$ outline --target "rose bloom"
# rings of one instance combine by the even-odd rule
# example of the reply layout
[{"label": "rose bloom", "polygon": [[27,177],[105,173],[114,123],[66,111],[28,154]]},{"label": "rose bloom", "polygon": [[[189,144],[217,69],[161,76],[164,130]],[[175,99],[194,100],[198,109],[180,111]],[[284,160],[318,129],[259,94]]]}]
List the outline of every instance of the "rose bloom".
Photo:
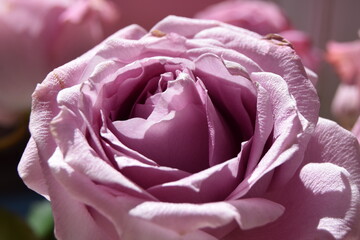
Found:
[{"label": "rose bloom", "polygon": [[37,83],[43,79],[53,68],[59,66],[80,55],[101,41],[115,30],[114,28],[118,23],[119,12],[111,4],[102,0],[60,0],[56,1],[42,0],[1,0],[0,5],[0,83],[0,125],[10,125],[21,111],[29,111],[31,100],[31,95]]},{"label": "rose bloom", "polygon": [[253,32],[215,21],[190,19],[171,16],[159,22],[148,32],[136,25],[124,28],[84,55],[50,73],[34,92],[30,128],[32,135],[18,168],[20,175],[28,186],[51,201],[57,239],[103,239],[170,240],[175,239],[202,240],[273,239],[358,239],[359,235],[360,147],[354,135],[330,121],[318,117],[319,101],[314,87],[299,58],[287,42],[277,37],[264,37]]},{"label": "rose bloom", "polygon": [[211,19],[220,21],[251,30],[260,34],[265,35],[271,33],[278,33],[292,43],[293,47],[300,56],[305,66],[315,71],[318,70],[321,60],[321,51],[313,46],[310,37],[304,32],[294,29],[285,13],[279,6],[272,2],[243,0],[228,0],[210,6],[199,12],[195,16],[196,18],[205,19]]},{"label": "rose bloom", "polygon": [[353,125],[355,121],[360,114],[360,40],[356,40],[351,42],[340,42],[332,41],[327,44],[327,48],[326,59],[334,68],[338,75],[341,82],[335,94],[331,107],[332,113],[340,123],[350,129]]}]

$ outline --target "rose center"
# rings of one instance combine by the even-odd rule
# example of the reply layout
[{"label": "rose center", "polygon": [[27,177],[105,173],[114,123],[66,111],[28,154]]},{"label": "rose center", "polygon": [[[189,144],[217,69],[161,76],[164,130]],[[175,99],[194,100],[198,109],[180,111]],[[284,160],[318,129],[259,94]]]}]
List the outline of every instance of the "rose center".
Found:
[{"label": "rose center", "polygon": [[209,137],[206,110],[202,101],[199,83],[195,81],[190,72],[186,70],[182,71],[177,70],[175,73],[171,72],[164,73],[160,77],[156,79],[157,86],[155,92],[146,91],[145,96],[140,96],[139,99],[132,109],[129,119],[112,122],[118,131],[118,137],[124,144],[156,162],[161,166],[167,166],[183,170],[192,173],[200,171],[209,167]]}]

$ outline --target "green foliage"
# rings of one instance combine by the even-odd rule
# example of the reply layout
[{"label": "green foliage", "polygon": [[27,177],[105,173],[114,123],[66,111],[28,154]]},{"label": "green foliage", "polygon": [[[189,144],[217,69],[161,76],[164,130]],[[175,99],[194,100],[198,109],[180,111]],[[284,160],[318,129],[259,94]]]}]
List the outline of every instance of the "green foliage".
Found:
[{"label": "green foliage", "polygon": [[51,207],[49,202],[46,200],[43,201],[35,202],[30,208],[27,220],[31,228],[35,233],[41,240],[54,239],[53,236],[53,228],[54,224]]}]

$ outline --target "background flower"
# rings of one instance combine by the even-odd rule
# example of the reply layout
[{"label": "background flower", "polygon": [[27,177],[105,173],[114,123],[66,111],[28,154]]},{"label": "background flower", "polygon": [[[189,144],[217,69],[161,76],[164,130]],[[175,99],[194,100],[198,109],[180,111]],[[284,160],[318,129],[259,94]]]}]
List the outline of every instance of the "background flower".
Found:
[{"label": "background flower", "polygon": [[125,27],[131,24],[137,24],[143,27],[148,30],[154,26],[157,22],[169,15],[173,15],[187,17],[193,17],[195,13],[203,9],[209,5],[224,1],[222,0],[175,0],[171,1],[165,0],[153,0],[149,1],[139,0],[134,0],[130,1],[126,0],[112,0],[113,3],[118,5],[121,10],[122,8],[121,26]]},{"label": "background flower", "polygon": [[359,205],[360,151],[358,142],[352,135],[332,122],[318,117],[319,103],[316,91],[299,58],[286,40],[275,35],[261,36],[252,32],[215,21],[195,20],[169,16],[148,32],[137,26],[129,26],[81,57],[55,70],[38,86],[33,95],[33,109],[30,125],[32,136],[19,166],[19,172],[28,186],[51,200],[54,213],[57,237],[61,239],[155,239],[269,239],[287,239],[332,238],[339,239],[359,237]]},{"label": "background flower", "polygon": [[263,35],[273,33],[277,33],[286,38],[293,46],[301,58],[305,66],[315,71],[318,70],[321,59],[321,55],[320,50],[313,47],[309,36],[304,32],[294,29],[288,18],[284,12],[279,6],[272,2],[262,1],[256,1],[242,0],[230,1],[228,0],[208,7],[195,15],[196,18],[205,19],[214,19],[240,27],[245,28]]},{"label": "background flower", "polygon": [[332,113],[341,124],[349,129],[351,129],[360,113],[360,40],[356,40],[351,42],[338,42],[332,41],[327,44],[327,60],[334,68],[340,78],[341,82],[336,92],[336,94],[332,103]]},{"label": "background flower", "polygon": [[57,1],[37,0],[5,0],[0,2],[0,85],[0,125],[4,126],[13,124],[17,119],[19,114],[30,109],[31,95],[37,83],[41,82],[52,69],[65,63],[75,58],[102,40],[116,29],[119,18],[119,12],[109,1],[97,0],[61,0]]}]

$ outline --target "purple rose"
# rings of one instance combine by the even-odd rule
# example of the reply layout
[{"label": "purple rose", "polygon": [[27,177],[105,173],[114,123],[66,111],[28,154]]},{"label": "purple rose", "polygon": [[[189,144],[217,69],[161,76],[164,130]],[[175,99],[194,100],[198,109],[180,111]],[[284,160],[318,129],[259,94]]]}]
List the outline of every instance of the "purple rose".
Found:
[{"label": "purple rose", "polygon": [[118,21],[119,13],[112,3],[102,0],[58,0],[54,1],[44,0],[2,0],[0,4],[0,82],[0,125],[12,125],[21,111],[28,111],[31,103],[31,95],[37,83],[41,82],[51,70],[77,57],[97,44],[114,31]]},{"label": "purple rose", "polygon": [[51,200],[55,221],[57,239],[119,239],[123,240],[220,239],[228,240],[247,239],[320,239],[355,239],[359,237],[360,148],[355,137],[334,123],[318,117],[319,101],[314,87],[309,79],[299,58],[285,40],[275,36],[266,38],[250,31],[215,21],[186,19],[172,16],[160,21],[149,33],[135,24],[123,29],[81,57],[51,72],[34,92],[30,129],[32,135],[19,166],[19,173],[29,187]]}]

